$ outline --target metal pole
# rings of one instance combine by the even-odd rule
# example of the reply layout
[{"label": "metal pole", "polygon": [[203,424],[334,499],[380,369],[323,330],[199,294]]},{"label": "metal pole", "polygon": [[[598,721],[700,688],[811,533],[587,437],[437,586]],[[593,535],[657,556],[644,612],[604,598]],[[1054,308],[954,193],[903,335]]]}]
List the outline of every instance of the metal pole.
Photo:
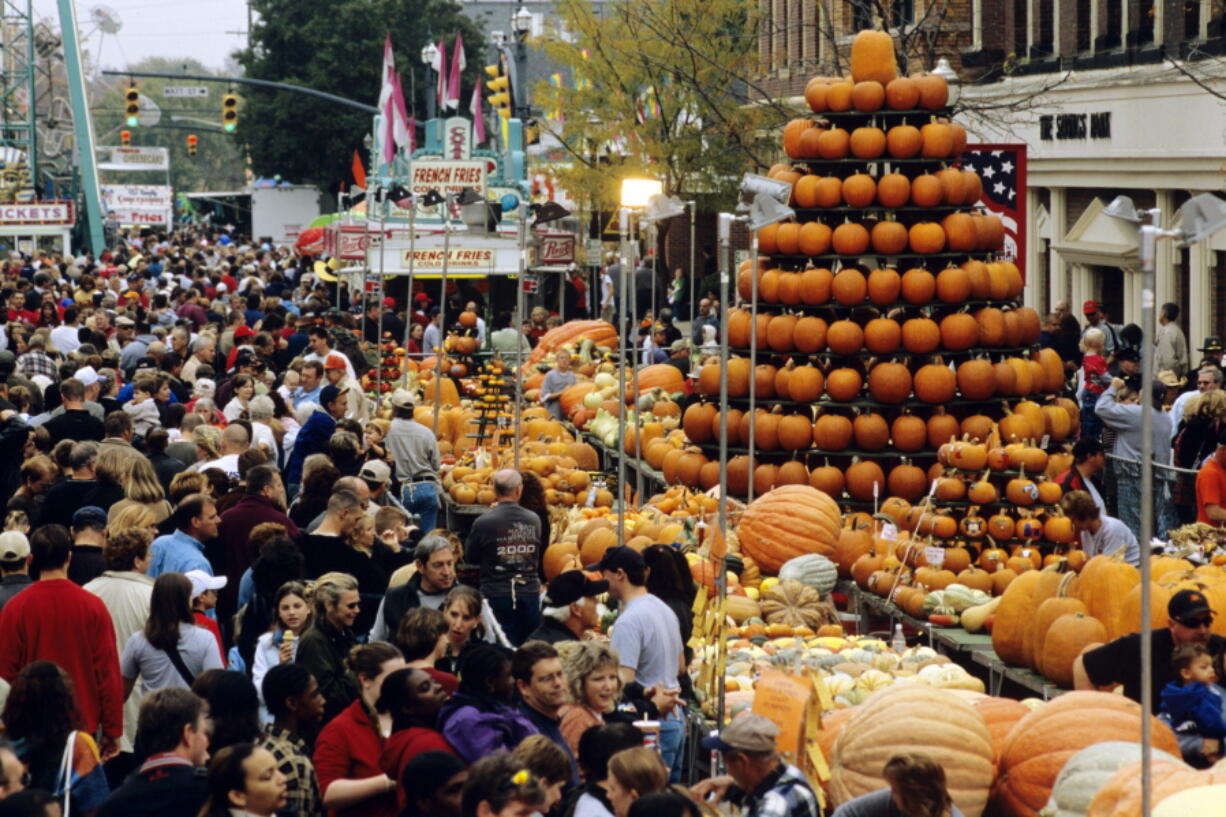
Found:
[{"label": "metal pole", "polygon": [[757,346],[757,327],[756,323],[758,302],[758,243],[756,231],[751,231],[751,292],[750,315],[750,362],[748,388],[748,438],[746,442],[748,461],[748,501],[752,501],[754,496],[755,440],[756,380]]},{"label": "metal pole", "polygon": [[[724,542],[728,541],[727,487],[728,445],[728,386],[727,377],[729,349],[728,322],[725,318],[720,320],[720,365],[721,369],[719,403],[720,422],[719,443],[719,471],[718,524],[721,537]],[[732,214],[720,213],[718,229],[720,274],[720,293],[721,303],[727,303],[730,275],[730,237],[733,220]],[[716,710],[717,728],[722,729],[726,687],[722,671],[717,682],[719,694]],[[726,592],[726,571],[721,568],[716,573],[716,583],[721,602]]]},{"label": "metal pole", "polygon": [[412,307],[413,303],[412,292],[414,277],[415,255],[415,217],[417,202],[415,197],[410,196],[409,215],[409,237],[410,245],[408,283],[406,289],[405,326],[403,348],[407,356],[412,324]]},{"label": "metal pole", "polygon": [[1139,252],[1142,269],[1142,389],[1140,549],[1141,597],[1141,666],[1142,724],[1141,733],[1142,755],[1142,792],[1141,813],[1143,817],[1150,817],[1152,802],[1152,765],[1150,755],[1152,740],[1151,717],[1154,702],[1152,689],[1153,649],[1152,638],[1143,636],[1148,635],[1152,601],[1151,594],[1150,542],[1154,525],[1153,512],[1153,445],[1152,428],[1153,406],[1152,399],[1154,378],[1152,344],[1155,334],[1155,246],[1160,230],[1161,209],[1149,210],[1149,223],[1141,227]]},{"label": "metal pole", "polygon": [[618,510],[617,541],[619,546],[625,544],[625,509],[624,497],[626,485],[626,466],[625,439],[627,416],[625,399],[626,393],[626,367],[634,365],[634,354],[628,321],[626,271],[628,264],[628,236],[630,220],[630,211],[622,207],[619,211],[619,227],[621,256],[619,260],[620,274],[620,292],[618,318],[620,328],[622,359],[619,369],[618,460]]},{"label": "metal pole", "polygon": [[434,422],[436,433],[440,423],[439,418],[441,410],[441,390],[442,368],[445,346],[446,308],[446,290],[449,259],[451,224],[451,217],[450,208],[452,197],[448,194],[441,204],[443,211],[444,251],[442,269],[440,277],[440,313],[441,323],[439,333],[439,342],[440,346],[436,359],[435,388],[435,417]]},{"label": "metal pole", "polygon": [[[104,218],[95,155],[94,135],[80,53],[75,5],[71,0],[57,0],[66,72],[73,115],[74,135],[82,197],[84,201],[91,249],[97,258],[105,249]],[[32,97],[29,104],[34,105],[35,101]]]},{"label": "metal pole", "polygon": [[[519,213],[518,238],[519,257],[516,299],[516,320],[522,324],[522,315],[524,307],[524,281],[526,270],[527,224],[528,212],[527,203],[521,202],[518,209]],[[518,471],[520,464],[522,397],[522,349],[519,341],[522,336],[517,329],[515,361],[515,374],[514,438],[513,451],[514,466]]]},{"label": "metal pole", "polygon": [[[309,95],[340,105],[357,109],[368,114],[376,114],[380,113],[377,107],[325,92],[291,84],[238,76],[200,75],[154,72],[103,70],[102,75],[199,81],[204,82],[223,82],[229,84],[243,84]],[[64,6],[70,0],[59,0],[62,22],[64,18]]]},{"label": "metal pole", "polygon": [[[632,239],[630,243],[631,263],[629,267],[635,277],[635,295],[631,303],[631,320],[630,333],[634,350],[631,360],[632,371],[637,372],[640,350],[637,338],[637,333],[639,318],[637,307],[637,288],[638,236],[635,232],[637,225],[631,221]],[[632,397],[636,415],[635,454],[636,463],[635,474],[635,495],[641,497],[642,491],[642,479],[641,458],[639,450],[641,438],[641,426],[638,415],[637,406],[637,392]],[[637,388],[637,376],[633,380]]]},{"label": "metal pole", "polygon": [[696,208],[696,201],[691,200],[686,202],[690,217],[690,267],[689,271],[690,279],[690,297],[689,301],[690,329],[692,335],[696,311],[696,246],[695,242]]}]

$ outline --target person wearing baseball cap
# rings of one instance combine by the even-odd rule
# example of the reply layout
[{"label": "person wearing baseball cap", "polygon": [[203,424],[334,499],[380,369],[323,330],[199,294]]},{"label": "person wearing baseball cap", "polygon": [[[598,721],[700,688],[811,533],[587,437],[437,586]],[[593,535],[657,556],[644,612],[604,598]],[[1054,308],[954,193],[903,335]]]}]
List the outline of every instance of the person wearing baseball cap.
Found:
[{"label": "person wearing baseball cap", "polygon": [[1104,333],[1104,357],[1109,359],[1113,357],[1115,350],[1122,345],[1119,336],[1120,328],[1110,323],[1101,303],[1094,300],[1086,300],[1083,305],[1083,313],[1087,321],[1087,329],[1096,327]]},{"label": "person wearing baseball cap", "polygon": [[781,759],[775,743],[781,730],[772,720],[755,713],[745,713],[735,718],[717,735],[711,735],[701,740],[704,751],[720,751],[728,774],[701,781],[690,791],[700,802],[713,795],[717,802],[726,801],[739,808],[744,817],[818,817],[822,813],[816,796],[801,770]]},{"label": "person wearing baseball cap", "polygon": [[570,570],[560,574],[550,581],[543,602],[541,625],[529,636],[528,640],[538,640],[553,644],[565,641],[579,641],[586,630],[593,629],[599,625],[600,615],[596,597],[608,592],[609,585],[607,581],[590,579],[582,570]]},{"label": "person wearing baseball cap", "polygon": [[[1150,633],[1152,648],[1152,700],[1156,709],[1161,699],[1161,689],[1179,677],[1171,664],[1171,656],[1175,647],[1185,644],[1200,644],[1206,647],[1219,667],[1226,649],[1226,638],[1210,632],[1216,613],[1205,594],[1198,590],[1184,589],[1173,594],[1167,604],[1167,627],[1151,629]],[[1126,697],[1141,702],[1141,635],[1135,633],[1123,636],[1095,649],[1085,652],[1073,662],[1074,689],[1108,691],[1122,683]]]},{"label": "person wearing baseball cap", "polygon": [[68,576],[74,583],[83,586],[104,572],[107,568],[103,553],[106,541],[107,512],[95,505],[88,505],[78,509],[73,513],[70,525],[73,538],[72,559],[69,565]]},{"label": "person wearing baseball cap", "polygon": [[435,433],[414,418],[414,408],[417,401],[414,393],[399,387],[391,394],[392,418],[385,441],[387,450],[391,457],[401,492],[400,501],[407,512],[419,518],[418,528],[424,535],[435,529],[439,508],[439,488],[438,479],[441,457]]},{"label": "person wearing baseball cap", "polygon": [[663,761],[670,767],[674,781],[678,780],[683,758],[684,716],[677,703],[680,689],[678,676],[685,669],[684,648],[679,620],[667,603],[646,589],[646,564],[641,553],[625,544],[607,549],[599,562],[584,569],[600,571],[609,585],[609,596],[617,601],[621,610],[609,644],[617,653],[621,663],[619,673],[626,686],[628,697],[651,697],[661,714],[660,747]]},{"label": "person wearing baseball cap", "polygon": [[202,570],[191,570],[185,574],[191,584],[191,605],[196,625],[210,631],[216,639],[220,653],[224,656],[225,650],[217,622],[207,614],[218,605],[218,591],[226,586],[228,580],[225,575],[213,576]]},{"label": "person wearing baseball cap", "polygon": [[32,583],[29,571],[31,550],[26,535],[18,531],[6,531],[0,534],[0,610],[13,597]]},{"label": "person wearing baseball cap", "polygon": [[324,368],[325,382],[334,386],[347,394],[347,409],[345,417],[364,423],[370,417],[370,405],[356,377],[348,374],[351,364],[345,355],[334,350],[326,356],[323,362]]}]

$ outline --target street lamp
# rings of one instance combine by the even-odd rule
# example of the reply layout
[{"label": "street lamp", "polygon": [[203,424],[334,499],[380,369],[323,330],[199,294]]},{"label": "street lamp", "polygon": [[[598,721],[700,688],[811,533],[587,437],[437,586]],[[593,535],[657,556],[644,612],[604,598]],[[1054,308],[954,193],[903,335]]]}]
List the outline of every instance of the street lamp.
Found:
[{"label": "street lamp", "polygon": [[936,66],[932,69],[931,73],[945,80],[949,89],[949,93],[948,104],[953,106],[960,94],[961,85],[959,76],[950,64],[947,58],[942,57],[938,59]]},{"label": "street lamp", "polygon": [[422,62],[426,67],[425,71],[427,104],[427,108],[430,118],[436,118],[436,81],[434,77],[434,68],[440,52],[432,39],[421,49],[420,56]]},{"label": "street lamp", "polygon": [[526,40],[531,31],[534,22],[533,15],[522,3],[511,17],[511,26],[516,42],[515,58],[516,66],[516,75],[513,81],[514,104],[516,117],[525,121],[529,115],[527,96],[527,86],[526,65],[527,59]]},{"label": "street lamp", "polygon": [[[1226,203],[1211,193],[1203,193],[1192,197],[1181,208],[1181,229],[1169,230],[1160,227],[1162,213],[1160,207],[1139,211],[1129,196],[1117,196],[1104,210],[1105,214],[1138,227],[1137,237],[1142,276],[1142,337],[1151,344],[1155,335],[1156,242],[1160,239],[1179,239],[1179,247],[1187,247],[1211,236],[1226,225]],[[1152,351],[1142,350],[1141,441],[1141,504],[1139,541],[1144,550],[1140,562],[1141,602],[1140,619],[1143,628],[1150,621],[1151,603],[1151,567],[1148,552],[1154,526],[1153,511],[1153,439],[1152,435],[1154,364]],[[1142,750],[1142,793],[1141,814],[1149,814],[1151,801],[1152,771],[1149,750],[1151,743],[1151,720],[1143,715],[1141,736]],[[1143,714],[1153,711],[1152,676],[1152,640],[1142,638],[1141,643],[1141,701]]]}]

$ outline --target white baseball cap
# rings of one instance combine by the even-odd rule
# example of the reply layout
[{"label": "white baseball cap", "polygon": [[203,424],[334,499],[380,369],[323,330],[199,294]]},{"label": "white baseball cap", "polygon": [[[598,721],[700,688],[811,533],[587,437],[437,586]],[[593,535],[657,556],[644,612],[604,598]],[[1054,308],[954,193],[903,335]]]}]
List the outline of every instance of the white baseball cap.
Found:
[{"label": "white baseball cap", "polygon": [[91,366],[85,366],[75,372],[73,378],[77,380],[87,387],[99,382],[100,378],[96,370]]},{"label": "white baseball cap", "polygon": [[200,596],[207,590],[218,590],[226,586],[227,582],[227,576],[211,576],[202,570],[190,570],[185,574],[191,583],[192,587],[192,591],[191,598],[194,599]]}]

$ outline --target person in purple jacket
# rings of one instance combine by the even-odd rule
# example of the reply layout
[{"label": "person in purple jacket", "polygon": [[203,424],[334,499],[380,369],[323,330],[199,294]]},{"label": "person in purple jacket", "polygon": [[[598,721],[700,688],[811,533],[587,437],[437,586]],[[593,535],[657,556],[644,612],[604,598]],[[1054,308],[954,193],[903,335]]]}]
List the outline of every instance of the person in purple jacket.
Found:
[{"label": "person in purple jacket", "polygon": [[443,736],[465,762],[470,764],[496,751],[511,751],[525,738],[539,731],[514,705],[515,685],[512,676],[510,651],[494,645],[481,645],[465,653],[459,667],[461,680],[457,692],[441,711],[439,719]]}]

